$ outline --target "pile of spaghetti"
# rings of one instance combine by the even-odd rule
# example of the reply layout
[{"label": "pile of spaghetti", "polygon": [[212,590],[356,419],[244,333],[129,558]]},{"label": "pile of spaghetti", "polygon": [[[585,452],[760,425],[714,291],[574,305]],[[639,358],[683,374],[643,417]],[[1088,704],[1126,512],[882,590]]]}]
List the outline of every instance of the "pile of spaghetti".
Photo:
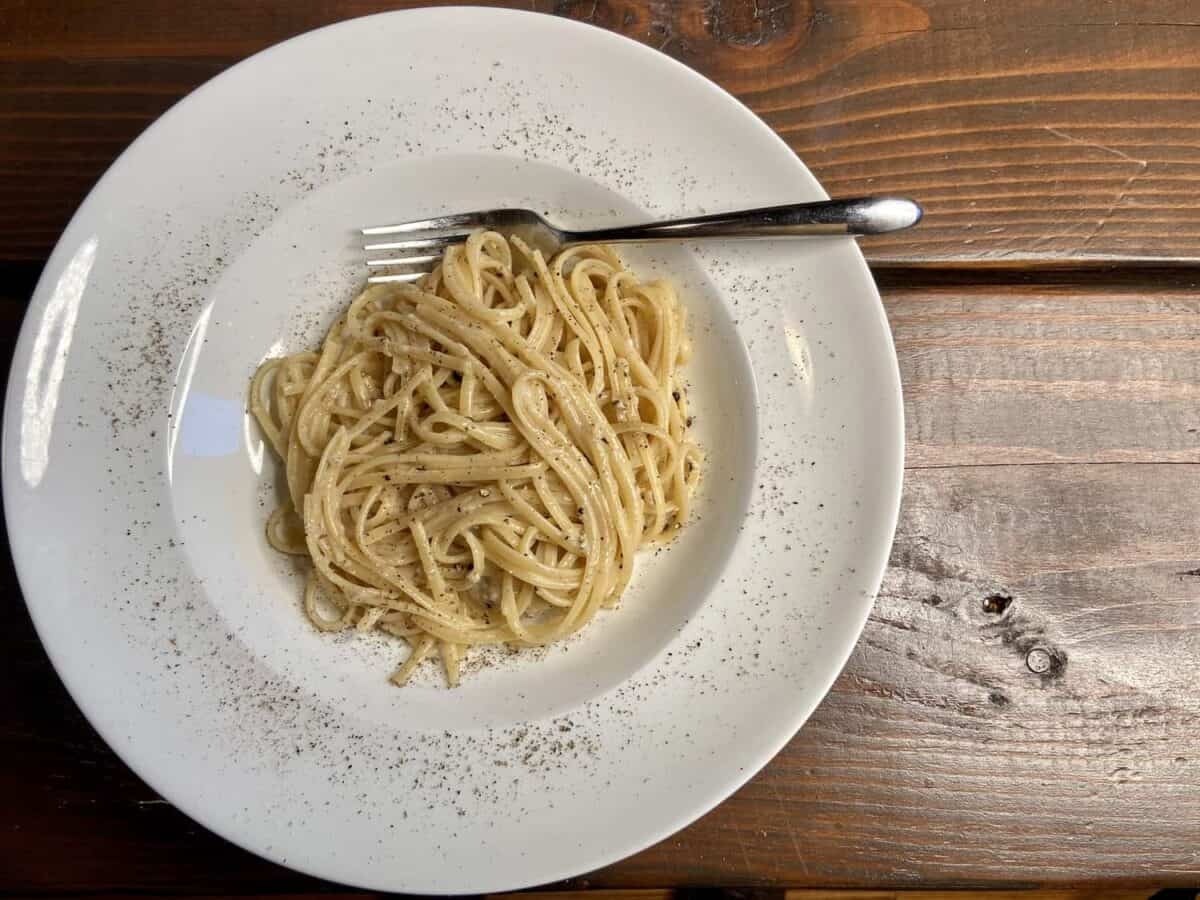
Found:
[{"label": "pile of spaghetti", "polygon": [[370,285],[330,330],[320,350],[264,361],[253,379],[249,405],[276,453],[284,460],[290,501],[270,516],[266,533],[274,548],[312,559],[303,606],[321,631],[380,629],[408,641],[410,651],[392,680],[401,685],[424,659],[438,655],[450,684],[457,684],[465,648],[480,644],[542,645],[576,633],[602,608],[615,606],[631,576],[637,549],[669,538],[685,523],[702,456],[688,436],[689,415],[677,368],[689,357],[682,310],[669,284],[639,282],[606,246],[571,246],[549,260],[517,239],[481,231],[446,252],[440,265],[419,283]]}]

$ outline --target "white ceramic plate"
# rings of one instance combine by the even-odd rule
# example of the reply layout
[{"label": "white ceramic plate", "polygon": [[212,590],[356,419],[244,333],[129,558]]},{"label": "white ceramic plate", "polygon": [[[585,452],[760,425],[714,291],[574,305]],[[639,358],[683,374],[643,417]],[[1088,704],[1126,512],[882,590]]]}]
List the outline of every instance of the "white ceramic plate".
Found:
[{"label": "white ceramic plate", "polygon": [[392,642],[317,635],[299,611],[297,574],[265,544],[261,527],[275,499],[275,466],[243,408],[248,379],[261,358],[312,344],[363,280],[356,226],[476,208],[533,205],[568,227],[822,198],[819,185],[766,125],[710,82],[653,50],[593,28],[534,14],[443,8],[347,21],[287,42],[234,67],[173,108],[115,163],[72,220],[47,266],[22,331],[5,404],[3,482],[10,537],[29,608],[52,661],[80,707],[111,746],[162,796],[211,829],[262,856],[322,877],[370,888],[414,892],[478,892],[517,888],[579,874],[623,857],[683,827],[731,793],[781,748],[816,706],[845,662],[877,591],[896,521],[902,465],[902,417],[896,361],[879,299],[857,247],[849,240],[631,247],[625,257],[640,272],[672,278],[689,306],[697,354],[689,370],[699,438],[710,454],[697,520],[669,550],[641,559],[631,595],[574,641],[540,654],[484,656],[459,690],[446,690],[433,670],[402,691],[385,681],[401,654]]}]

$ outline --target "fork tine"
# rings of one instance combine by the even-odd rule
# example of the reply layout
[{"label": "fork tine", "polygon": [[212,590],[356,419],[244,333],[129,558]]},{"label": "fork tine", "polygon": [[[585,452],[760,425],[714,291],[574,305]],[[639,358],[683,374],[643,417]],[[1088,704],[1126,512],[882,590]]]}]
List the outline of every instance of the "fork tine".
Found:
[{"label": "fork tine", "polygon": [[424,238],[369,244],[363,248],[367,251],[400,250],[416,251],[421,250],[440,251],[451,245],[465,241],[470,233],[457,233],[449,235],[431,238]]},{"label": "fork tine", "polygon": [[367,236],[411,233],[425,231],[439,231],[452,228],[457,229],[467,228],[469,230],[482,225],[484,213],[465,213],[460,214],[444,216],[398,224],[371,227],[362,229],[362,234]]},{"label": "fork tine", "polygon": [[378,259],[368,259],[366,265],[371,268],[394,266],[407,266],[419,265],[425,268],[429,268],[431,264],[441,260],[441,254],[425,255]]},{"label": "fork tine", "polygon": [[382,275],[373,275],[367,278],[367,282],[371,284],[398,282],[412,282],[418,280],[429,273],[425,271],[398,274]]}]

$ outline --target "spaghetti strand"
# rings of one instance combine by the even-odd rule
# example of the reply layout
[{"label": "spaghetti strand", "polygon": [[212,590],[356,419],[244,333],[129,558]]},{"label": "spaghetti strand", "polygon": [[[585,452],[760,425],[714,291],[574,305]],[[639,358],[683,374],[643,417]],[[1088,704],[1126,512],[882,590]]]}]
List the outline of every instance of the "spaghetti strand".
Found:
[{"label": "spaghetti strand", "polygon": [[302,605],[320,631],[384,632],[406,641],[410,650],[390,680],[402,685],[423,661],[436,659],[453,686],[472,645],[536,646],[563,639],[586,625],[600,609],[615,607],[632,574],[634,553],[645,545],[670,539],[685,524],[703,456],[688,434],[689,417],[679,370],[690,354],[683,310],[668,283],[639,281],[606,246],[566,248],[548,261],[535,249],[494,232],[478,232],[446,251],[439,267],[415,285],[375,285],[362,292],[330,330],[319,350],[265,361],[252,379],[249,406],[274,452],[285,462],[289,502],[270,516],[266,530],[269,543],[280,552],[309,556],[312,566]]}]

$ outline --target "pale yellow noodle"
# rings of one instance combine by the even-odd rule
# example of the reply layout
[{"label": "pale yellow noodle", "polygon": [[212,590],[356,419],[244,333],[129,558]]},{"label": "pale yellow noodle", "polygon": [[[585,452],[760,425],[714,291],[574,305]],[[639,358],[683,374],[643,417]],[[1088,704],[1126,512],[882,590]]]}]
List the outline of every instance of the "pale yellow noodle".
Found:
[{"label": "pale yellow noodle", "polygon": [[402,685],[420,662],[436,655],[450,684],[457,684],[466,650],[481,644],[539,645],[562,639],[586,625],[599,609],[615,606],[632,575],[634,552],[649,543],[667,540],[686,522],[702,454],[688,436],[689,416],[678,369],[690,355],[682,309],[668,283],[642,283],[604,246],[573,246],[547,261],[540,252],[493,232],[480,232],[447,251],[440,265],[417,285],[371,285],[330,330],[320,350],[263,362],[250,385],[250,408],[286,469],[289,503],[269,517],[267,539],[279,551],[310,556],[313,566],[304,594],[304,608],[317,629],[385,632],[406,640],[411,650],[391,680]]}]

